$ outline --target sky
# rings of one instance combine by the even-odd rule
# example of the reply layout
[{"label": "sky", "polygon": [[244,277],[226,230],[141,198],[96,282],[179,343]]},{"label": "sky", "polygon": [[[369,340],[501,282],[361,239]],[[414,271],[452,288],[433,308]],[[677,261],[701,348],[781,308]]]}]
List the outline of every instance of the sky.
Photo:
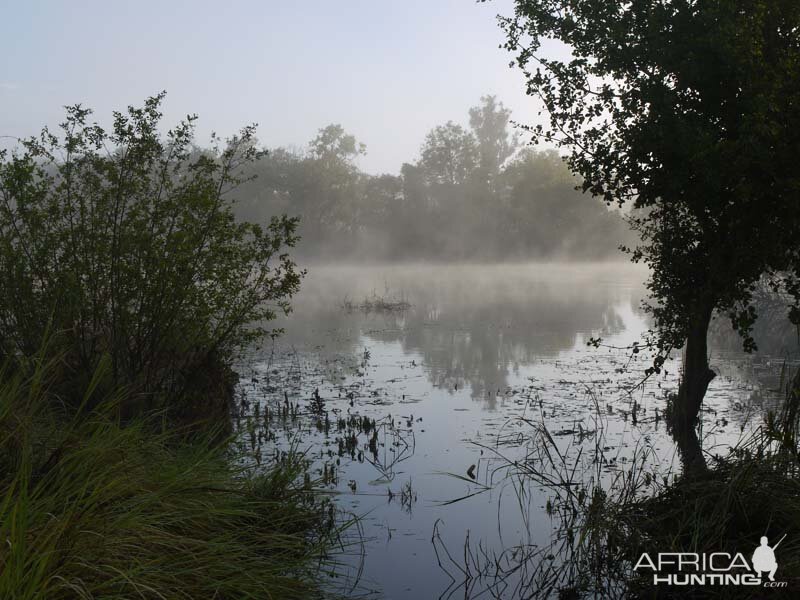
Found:
[{"label": "sky", "polygon": [[262,146],[303,148],[326,124],[339,123],[368,147],[366,156],[359,159],[359,166],[369,173],[398,173],[402,163],[415,161],[426,132],[449,119],[467,125],[469,107],[478,104],[482,94],[494,94],[513,111],[512,118],[524,123],[536,123],[538,107],[526,94],[521,72],[508,66],[512,56],[498,46],[504,39],[494,15],[514,13],[512,0],[477,3],[472,0],[274,0],[180,1],[0,0],[0,136],[25,137],[62,121],[63,106],[79,103],[92,108],[99,123],[109,125],[112,113],[165,89],[164,122],[168,127],[190,112],[198,114],[198,142],[205,143],[212,131],[226,137],[247,123],[259,123],[258,136]]}]

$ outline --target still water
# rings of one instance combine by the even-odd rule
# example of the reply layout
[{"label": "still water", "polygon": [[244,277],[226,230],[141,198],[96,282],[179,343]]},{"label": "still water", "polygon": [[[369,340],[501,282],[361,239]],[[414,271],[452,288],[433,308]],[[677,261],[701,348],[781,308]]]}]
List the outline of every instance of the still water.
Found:
[{"label": "still water", "polygon": [[[665,373],[641,383],[649,360],[645,351],[632,357],[626,348],[649,327],[641,308],[646,271],[626,264],[534,265],[492,266],[311,267],[290,316],[280,322],[286,333],[251,353],[239,392],[250,413],[266,426],[250,440],[264,460],[294,444],[312,459],[315,472],[341,508],[360,518],[362,544],[349,548],[343,560],[353,567],[337,583],[356,597],[378,594],[386,599],[473,597],[486,588],[486,582],[466,581],[464,561],[470,574],[511,547],[546,548],[559,528],[547,509],[549,489],[534,485],[523,495],[504,466],[536,449],[535,427],[544,427],[568,462],[588,477],[612,477],[643,451],[654,476],[670,477],[680,470],[680,461],[662,419],[668,392],[676,389],[681,357],[668,362]],[[702,442],[706,452],[722,454],[762,421],[765,410],[776,401],[775,375],[781,356],[748,357],[712,346],[712,364],[720,375],[712,382],[703,411]],[[397,303],[391,310],[362,310],[360,304],[380,298]],[[503,590],[489,586],[490,597],[523,595],[511,580]],[[602,348],[587,347],[589,337],[603,337]]]}]

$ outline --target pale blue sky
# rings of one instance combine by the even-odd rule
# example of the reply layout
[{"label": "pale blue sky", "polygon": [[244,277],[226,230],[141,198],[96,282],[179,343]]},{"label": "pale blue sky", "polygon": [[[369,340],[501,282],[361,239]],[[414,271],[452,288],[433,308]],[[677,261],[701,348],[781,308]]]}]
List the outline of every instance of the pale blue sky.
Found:
[{"label": "pale blue sky", "polygon": [[168,125],[187,113],[198,112],[200,141],[205,142],[210,131],[228,135],[245,123],[258,122],[260,142],[269,147],[283,145],[304,146],[320,127],[337,121],[368,146],[360,165],[369,172],[397,172],[402,162],[414,160],[426,131],[450,119],[467,124],[467,111],[485,93],[494,93],[514,111],[514,119],[531,123],[538,117],[535,103],[525,96],[521,72],[507,68],[511,56],[497,46],[504,40],[494,15],[512,13],[512,0],[476,3],[472,0],[213,1],[0,0],[0,135],[23,136],[33,134],[44,124],[55,125],[63,114],[62,105],[80,102],[95,109],[97,120],[108,124],[111,110],[127,106],[163,89],[168,92],[164,113]]}]

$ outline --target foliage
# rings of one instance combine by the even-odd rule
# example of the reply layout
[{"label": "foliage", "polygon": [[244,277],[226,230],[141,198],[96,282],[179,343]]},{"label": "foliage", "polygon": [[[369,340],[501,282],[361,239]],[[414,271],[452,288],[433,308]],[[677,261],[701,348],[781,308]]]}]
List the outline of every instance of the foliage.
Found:
[{"label": "foliage", "polygon": [[302,482],[304,462],[296,457],[257,473],[242,466],[244,459],[234,448],[198,441],[190,446],[172,434],[155,434],[143,415],[121,428],[116,415],[125,395],[117,392],[93,403],[109,361],[102,361],[83,398],[84,410],[59,412],[50,385],[58,372],[55,364],[38,361],[11,376],[5,371],[0,378],[0,536],[0,597],[18,600],[92,598],[114,599],[279,598],[321,598],[318,567],[334,568],[325,553],[337,535],[329,513]]},{"label": "foliage", "polygon": [[266,332],[265,325],[279,313],[289,311],[289,298],[298,288],[301,275],[285,251],[295,243],[297,219],[275,216],[265,225],[235,222],[227,194],[241,182],[241,168],[263,155],[255,149],[254,126],[246,127],[225,143],[214,136],[212,149],[200,152],[194,147],[194,116],[189,116],[163,137],[159,131],[163,94],[147,99],[143,107],[115,113],[111,131],[89,122],[90,111],[78,105],[69,107],[59,137],[44,129],[39,137],[22,140],[14,153],[0,152],[0,355],[9,360],[34,354],[48,326],[55,334],[54,350],[65,353],[67,373],[63,378],[79,388],[91,377],[104,353],[111,357],[111,384],[130,386],[152,403],[156,394],[174,403],[188,393],[193,382],[216,364],[226,364],[234,352],[251,339]]},{"label": "foliage", "polygon": [[[653,368],[657,372],[667,354],[687,341],[683,394],[692,420],[712,376],[706,361],[706,333],[713,310],[727,313],[749,351],[756,347],[750,333],[756,314],[753,298],[754,287],[764,274],[794,295],[795,316],[799,299],[797,242],[800,226],[796,161],[800,115],[800,4],[790,0],[704,0],[696,1],[516,0],[515,17],[500,19],[507,35],[506,47],[516,55],[516,63],[526,75],[528,93],[539,100],[549,115],[549,123],[529,128],[535,139],[551,142],[568,149],[568,165],[583,178],[582,189],[617,204],[632,203],[634,224],[644,242],[632,251],[632,258],[650,265],[651,310],[657,325],[655,344],[660,351]],[[564,45],[563,58],[543,56],[543,43],[554,40]]]},{"label": "foliage", "polygon": [[510,135],[508,129],[511,114],[510,110],[504,107],[502,102],[498,102],[495,96],[488,95],[481,97],[481,105],[469,109],[470,126],[476,139],[479,157],[479,177],[486,183],[491,186],[501,171],[502,165],[516,152],[518,145],[518,135]]},{"label": "foliage", "polygon": [[435,127],[427,135],[420,151],[421,156],[420,165],[429,183],[434,184],[455,186],[466,183],[478,164],[478,149],[475,137],[461,126],[449,121],[445,124]]},{"label": "foliage", "polygon": [[348,162],[359,155],[365,154],[366,148],[363,143],[359,143],[354,136],[345,132],[341,125],[337,124],[332,124],[320,130],[315,138],[310,145],[312,154],[317,158],[326,160]]},{"label": "foliage", "polygon": [[[255,220],[282,213],[302,216],[300,230],[303,240],[297,252],[312,259],[422,260],[524,260],[570,256],[574,258],[606,258],[615,252],[620,239],[632,239],[619,213],[607,209],[600,201],[583,199],[574,189],[578,182],[548,153],[517,152],[516,136],[510,131],[510,111],[493,96],[485,96],[469,112],[469,129],[451,121],[430,130],[421,147],[419,162],[402,164],[399,174],[368,175],[356,167],[356,158],[365,151],[362,144],[336,124],[323,128],[309,144],[308,152],[291,152],[278,147],[251,166],[256,178],[237,189],[235,209],[240,220]],[[585,206],[585,211],[576,210],[577,203]]]},{"label": "foliage", "polygon": [[518,255],[538,255],[550,249],[557,250],[564,256],[579,257],[590,255],[591,251],[600,252],[604,247],[610,250],[609,235],[618,239],[627,239],[631,237],[618,213],[607,210],[602,203],[589,200],[574,192],[578,181],[565,167],[562,159],[555,150],[537,151],[527,147],[509,163],[499,179],[500,184],[507,189],[510,220],[507,230],[508,239],[521,245]]}]

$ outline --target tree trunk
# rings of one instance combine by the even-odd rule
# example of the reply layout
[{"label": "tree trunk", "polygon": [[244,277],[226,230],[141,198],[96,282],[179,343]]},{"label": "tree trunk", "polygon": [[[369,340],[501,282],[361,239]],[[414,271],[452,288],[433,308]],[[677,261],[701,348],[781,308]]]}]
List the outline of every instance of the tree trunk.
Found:
[{"label": "tree trunk", "polygon": [[686,343],[682,377],[675,405],[673,431],[686,468],[706,467],[695,428],[701,406],[709,384],[716,375],[709,367],[708,358],[707,334],[713,308],[703,308],[693,317]]},{"label": "tree trunk", "polygon": [[689,331],[686,344],[682,378],[678,394],[679,414],[682,418],[682,426],[693,427],[696,423],[703,399],[710,383],[716,375],[709,367],[708,358],[707,335],[712,309],[704,309],[695,316]]}]

